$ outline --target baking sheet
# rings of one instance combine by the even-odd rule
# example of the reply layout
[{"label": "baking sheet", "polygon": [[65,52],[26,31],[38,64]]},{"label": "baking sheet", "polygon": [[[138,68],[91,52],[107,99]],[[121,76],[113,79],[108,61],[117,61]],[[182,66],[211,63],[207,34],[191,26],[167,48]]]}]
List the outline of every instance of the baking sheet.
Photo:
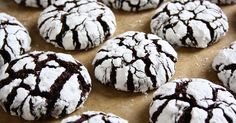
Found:
[{"label": "baking sheet", "polygon": [[[86,51],[67,51],[57,48],[52,45],[47,43],[41,38],[37,29],[37,19],[42,9],[28,8],[16,4],[11,0],[0,0],[0,12],[5,12],[15,17],[26,26],[30,33],[32,40],[32,51],[37,50],[61,52],[72,54],[73,56],[87,67],[91,76],[93,85],[91,94],[90,94],[88,99],[85,103],[84,106],[72,114],[71,115],[81,114],[84,111],[97,111],[110,112],[120,116],[126,119],[131,123],[148,123],[149,114],[148,112],[150,103],[152,99],[152,95],[154,91],[151,91],[146,94],[126,92],[121,92],[101,84],[94,78],[93,69],[91,64],[94,57],[99,47]],[[230,6],[223,6],[221,7],[226,14],[229,20],[230,29],[226,36],[220,40],[220,42],[206,49],[182,48],[176,48],[178,55],[178,60],[176,68],[176,73],[173,79],[185,77],[198,77],[208,79],[216,83],[221,84],[211,66],[212,61],[215,55],[218,53],[219,49],[226,47],[232,42],[236,39],[236,5],[232,5]],[[154,13],[154,10],[147,11],[135,13],[131,13],[113,10],[116,16],[117,22],[117,28],[116,32],[114,36],[127,31],[142,31],[150,34],[150,29],[149,27],[151,18]],[[23,120],[17,117],[11,116],[7,113],[4,112],[2,108],[0,108],[0,123],[28,123],[28,121]],[[48,120],[33,121],[36,123],[59,123],[61,119],[50,119]]]}]

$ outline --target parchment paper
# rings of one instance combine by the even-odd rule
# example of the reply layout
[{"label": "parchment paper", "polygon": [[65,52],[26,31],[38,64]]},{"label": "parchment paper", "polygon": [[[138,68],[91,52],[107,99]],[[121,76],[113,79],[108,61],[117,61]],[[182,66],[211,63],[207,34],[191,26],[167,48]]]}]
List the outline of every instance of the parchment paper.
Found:
[{"label": "parchment paper", "polygon": [[[109,87],[103,85],[94,78],[93,69],[91,64],[94,57],[99,47],[86,51],[70,51],[70,52],[57,48],[52,45],[47,43],[41,38],[37,29],[37,20],[40,13],[42,9],[27,8],[16,4],[11,0],[0,0],[0,12],[5,12],[15,17],[27,27],[30,33],[32,40],[32,51],[37,50],[62,52],[71,54],[78,60],[86,66],[89,71],[92,78],[92,85],[93,83],[92,91],[88,99],[85,103],[84,106],[72,114],[71,115],[81,114],[81,112],[90,110],[95,111],[111,112],[122,117],[126,119],[131,123],[148,123],[149,114],[148,112],[150,103],[152,99],[152,95],[154,91],[151,91],[146,94],[138,93],[125,92],[121,92]],[[176,73],[173,79],[181,78],[186,77],[198,77],[207,79],[219,84],[221,84],[211,66],[212,60],[219,50],[227,46],[236,39],[236,5],[232,5],[230,6],[221,6],[221,7],[228,17],[230,27],[229,31],[225,37],[221,39],[218,43],[206,49],[182,48],[176,48],[178,55],[178,62],[176,68]],[[118,34],[122,33],[126,31],[142,31],[150,34],[150,20],[155,11],[153,10],[135,13],[130,13],[121,11],[113,10],[116,16],[117,22],[117,30],[114,36]],[[28,123],[28,122],[17,117],[11,116],[0,108],[0,123]],[[60,119],[54,119],[34,121],[36,123],[59,123],[62,118]]]}]

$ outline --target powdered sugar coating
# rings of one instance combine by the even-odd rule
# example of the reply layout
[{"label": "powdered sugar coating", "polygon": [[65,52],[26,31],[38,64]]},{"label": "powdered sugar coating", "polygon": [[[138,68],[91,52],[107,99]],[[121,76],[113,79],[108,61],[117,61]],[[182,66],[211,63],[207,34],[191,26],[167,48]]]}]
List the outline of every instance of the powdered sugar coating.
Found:
[{"label": "powdered sugar coating", "polygon": [[78,1],[72,0],[61,0],[56,2],[52,5],[45,9],[40,15],[38,21],[38,25],[39,31],[41,35],[46,41],[55,45],[55,46],[63,48],[67,50],[86,50],[90,48],[94,48],[100,44],[106,39],[110,37],[116,30],[116,24],[115,17],[112,11],[102,3],[96,2],[93,0],[82,0]]},{"label": "powdered sugar coating", "polygon": [[40,52],[36,51],[24,55],[4,65],[1,70],[0,79],[0,103],[4,110],[12,115],[18,116],[26,120],[36,120],[40,118],[44,118],[51,117],[57,118],[71,113],[81,106],[85,100],[86,100],[91,89],[91,80],[87,70],[84,66],[77,61],[70,55],[65,54],[61,53],[47,52]]},{"label": "powdered sugar coating", "polygon": [[97,53],[93,61],[94,71],[95,77],[104,84],[112,86],[119,90],[126,91],[141,92],[145,92],[153,89],[158,87],[166,82],[172,77],[175,72],[175,63],[177,60],[177,54],[170,44],[155,35],[138,32],[131,31],[122,34],[114,38],[107,41],[101,48]]},{"label": "powdered sugar coating", "polygon": [[[236,2],[236,0],[206,0],[207,1],[209,1],[216,4],[221,5],[235,4]],[[166,0],[169,1],[179,1],[183,2],[190,1],[198,1],[196,0]],[[205,1],[205,0],[199,0],[201,1]]]},{"label": "powdered sugar coating", "polygon": [[226,16],[220,8],[216,5],[207,1],[180,2],[176,1],[177,2],[169,2],[157,9],[156,13],[153,17],[151,23],[151,29],[153,33],[165,39],[171,43],[178,46],[191,47],[201,48],[205,48],[217,42],[228,30],[228,21]]},{"label": "powdered sugar coating", "polygon": [[212,64],[213,69],[219,73],[217,74],[219,78],[223,83],[225,87],[229,88],[231,90],[236,93],[236,60],[236,42],[233,42],[229,47],[219,51],[219,52],[215,58]]},{"label": "powdered sugar coating", "polygon": [[116,9],[120,9],[126,11],[138,11],[145,10],[149,9],[156,8],[164,1],[162,0],[102,0],[103,3],[111,7]]},{"label": "powdered sugar coating", "polygon": [[72,116],[67,118],[61,121],[63,122],[60,123],[79,123],[77,122],[82,123],[128,123],[128,121],[121,118],[111,113],[106,114],[106,113],[94,111],[87,111],[80,115],[76,116]]},{"label": "powdered sugar coating", "polygon": [[31,39],[28,32],[24,26],[15,18],[5,13],[0,13],[0,49],[0,66],[2,66],[4,64],[9,62],[16,57],[30,50]]},{"label": "powdered sugar coating", "polygon": [[[14,0],[17,4],[21,4],[25,6],[39,8],[44,8],[48,7],[48,6],[53,4],[57,1],[59,0]],[[95,0],[89,0],[92,1],[97,1]],[[81,1],[79,0],[74,0],[77,1]]]},{"label": "powdered sugar coating", "polygon": [[17,4],[21,4],[25,6],[39,8],[40,7],[41,8],[45,8],[50,5],[54,3],[54,2],[58,0],[14,0]]},{"label": "powdered sugar coating", "polygon": [[150,121],[153,123],[172,123],[176,122],[183,123],[232,123],[236,122],[236,101],[233,95],[227,91],[224,87],[217,85],[207,80],[197,78],[195,79],[184,79],[176,80],[169,82],[165,84],[159,88],[157,90],[154,94],[153,102],[151,104],[149,112],[150,114]]},{"label": "powdered sugar coating", "polygon": [[222,5],[221,4],[225,5],[226,4],[235,4],[236,2],[236,0],[207,0],[214,3],[218,4]]}]

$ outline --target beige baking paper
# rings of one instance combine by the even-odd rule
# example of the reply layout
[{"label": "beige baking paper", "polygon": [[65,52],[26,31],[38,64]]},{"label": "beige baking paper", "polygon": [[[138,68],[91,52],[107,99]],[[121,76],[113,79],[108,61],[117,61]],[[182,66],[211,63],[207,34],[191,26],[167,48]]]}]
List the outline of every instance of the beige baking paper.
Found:
[{"label": "beige baking paper", "polygon": [[[52,45],[47,43],[41,38],[37,29],[37,20],[40,13],[42,9],[27,8],[16,4],[13,1],[15,0],[0,0],[0,12],[4,12],[16,17],[16,18],[26,26],[29,31],[32,38],[32,51],[37,50],[62,52],[71,54],[78,60],[84,64],[88,69],[92,78],[93,87],[88,99],[85,103],[84,106],[72,114],[71,115],[79,114],[84,111],[94,110],[97,111],[110,112],[120,116],[126,119],[131,123],[148,123],[149,113],[148,114],[149,105],[152,99],[153,90],[147,94],[125,92],[121,92],[101,84],[94,78],[93,69],[91,64],[94,57],[99,47],[92,49],[88,51],[70,51],[70,52],[57,48]],[[234,5],[221,7],[228,17],[230,27],[229,31],[225,37],[221,39],[218,43],[206,49],[178,48],[176,49],[178,53],[178,62],[176,68],[176,73],[173,79],[185,77],[198,77],[208,79],[216,83],[220,83],[215,72],[213,70],[211,66],[212,61],[214,57],[220,49],[228,46],[232,42],[236,39],[236,5]],[[142,31],[150,34],[150,20],[153,14],[154,14],[154,10],[142,12],[132,13],[113,10],[116,16],[117,22],[117,30],[115,35],[122,33],[126,31]],[[4,112],[2,108],[0,108],[0,123],[28,123],[28,122],[17,117],[11,116],[7,113]],[[45,120],[35,121],[32,123],[59,123],[61,119],[56,120],[54,119]]]}]

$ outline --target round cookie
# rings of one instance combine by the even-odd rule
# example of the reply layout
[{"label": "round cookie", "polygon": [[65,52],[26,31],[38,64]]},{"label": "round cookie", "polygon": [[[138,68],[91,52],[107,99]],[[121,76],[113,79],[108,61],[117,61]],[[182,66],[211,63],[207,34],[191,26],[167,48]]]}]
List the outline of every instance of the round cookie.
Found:
[{"label": "round cookie", "polygon": [[89,112],[84,112],[84,113],[78,116],[72,116],[67,118],[61,121],[63,122],[60,123],[80,123],[84,122],[93,123],[128,123],[128,121],[121,118],[115,115],[110,113],[106,114],[102,112],[92,111],[87,111]]},{"label": "round cookie", "polygon": [[97,53],[93,61],[94,71],[95,77],[104,84],[114,87],[119,90],[126,91],[141,92],[145,92],[157,88],[161,85],[168,81],[174,75],[175,71],[175,64],[177,60],[177,53],[170,44],[162,39],[155,35],[138,32],[131,31],[122,34],[114,38],[107,41],[101,48]]},{"label": "round cookie", "polygon": [[226,49],[220,50],[220,51],[214,59],[212,65],[213,69],[219,74],[217,74],[219,79],[223,82],[224,86],[228,88],[234,92],[235,94],[236,92],[236,59],[236,41],[229,46],[229,48],[224,48]]},{"label": "round cookie", "polygon": [[174,45],[188,47],[205,48],[217,42],[228,30],[228,21],[226,16],[220,8],[216,5],[207,1],[180,2],[176,1],[177,2],[169,2],[157,9],[156,14],[152,18],[151,25],[151,29],[153,33],[165,39]]},{"label": "round cookie", "polygon": [[221,5],[234,4],[236,3],[236,0],[208,0],[208,1]]},{"label": "round cookie", "polygon": [[151,104],[149,112],[150,114],[150,119],[151,123],[210,123],[236,123],[236,101],[233,95],[227,91],[224,87],[217,85],[207,80],[201,79],[195,78],[197,79],[182,79],[176,80],[169,82],[157,89],[157,90],[154,94],[153,102]]},{"label": "round cookie", "polygon": [[40,15],[38,21],[38,25],[39,31],[41,35],[46,41],[55,45],[55,46],[63,48],[67,50],[86,50],[90,48],[94,48],[100,44],[106,39],[110,37],[115,31],[116,25],[115,17],[112,11],[102,3],[96,2],[93,0],[82,0],[78,1],[70,0],[61,0],[56,2],[52,5],[45,9]]},{"label": "round cookie", "polygon": [[[235,4],[236,2],[236,0],[206,0],[207,1],[209,1],[216,4],[221,5]],[[196,0],[168,0],[171,1],[180,1],[184,2],[189,1],[198,1]],[[201,1],[205,1],[205,0],[199,0]]]},{"label": "round cookie", "polygon": [[164,1],[162,0],[102,0],[103,3],[111,7],[116,9],[120,9],[126,11],[138,11],[145,10],[149,9],[156,8]]},{"label": "round cookie", "polygon": [[[59,0],[14,0],[17,4],[21,4],[28,7],[43,8],[45,8],[52,4],[53,4],[57,1]],[[89,0],[92,1],[97,1],[95,0]],[[75,1],[79,1],[81,0],[77,0]]]},{"label": "round cookie", "polygon": [[57,118],[71,113],[81,106],[87,98],[90,92],[91,88],[91,80],[89,74],[87,70],[82,64],[77,61],[70,55],[65,54],[61,53],[47,52],[40,52],[36,51],[28,54],[23,55],[18,58],[13,60],[2,67],[0,77],[0,103],[4,110],[12,115],[18,116],[26,120],[36,120],[41,118],[45,118],[52,117]]},{"label": "round cookie", "polygon": [[4,64],[9,62],[16,57],[22,54],[23,54],[31,49],[30,45],[31,43],[31,39],[28,32],[24,26],[15,18],[9,15],[4,13],[0,13],[0,53],[0,67]]},{"label": "round cookie", "polygon": [[25,6],[39,8],[45,8],[50,5],[52,4],[56,1],[58,0],[14,0],[17,4],[21,4]]}]

